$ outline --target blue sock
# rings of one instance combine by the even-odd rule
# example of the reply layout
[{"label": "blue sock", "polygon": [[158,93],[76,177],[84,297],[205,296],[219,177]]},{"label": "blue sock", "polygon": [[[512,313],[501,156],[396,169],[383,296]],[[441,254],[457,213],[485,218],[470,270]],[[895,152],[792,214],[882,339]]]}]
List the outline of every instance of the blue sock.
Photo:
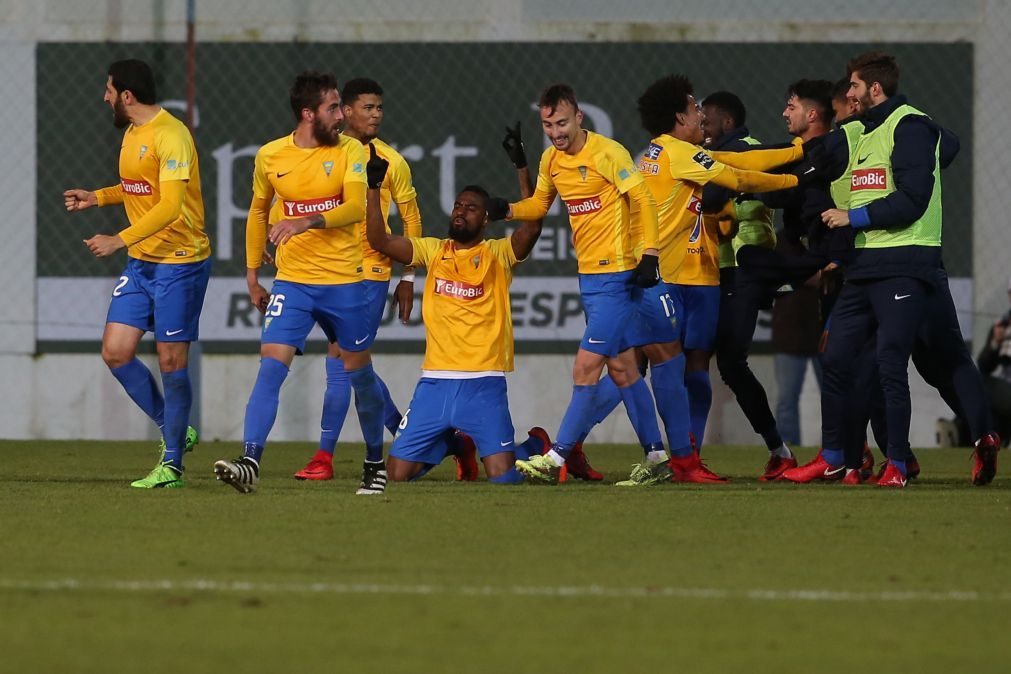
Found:
[{"label": "blue sock", "polygon": [[684,378],[685,358],[682,353],[678,356],[661,364],[652,366],[651,382],[658,410],[663,421],[671,454],[675,457],[686,457],[692,453],[691,442],[689,436],[690,428],[690,418],[688,396]]},{"label": "blue sock", "polygon": [[533,436],[528,436],[527,440],[520,444],[514,446],[515,459],[526,461],[532,456],[536,455],[540,455],[542,447],[541,440]]},{"label": "blue sock", "polygon": [[371,362],[363,367],[349,372],[350,381],[355,393],[355,405],[366,446],[366,461],[376,463],[383,461],[383,422],[384,402],[381,388]]},{"label": "blue sock", "polygon": [[653,449],[658,445],[662,446],[662,439],[656,419],[656,409],[652,394],[643,379],[639,378],[632,385],[619,389],[627,413],[641,445],[647,449]]},{"label": "blue sock", "polygon": [[376,378],[379,384],[384,400],[384,425],[391,435],[395,436],[402,420],[402,416],[393,400],[385,383],[377,374]]},{"label": "blue sock", "polygon": [[261,461],[264,449],[263,445],[250,442],[246,442],[244,445],[243,457],[254,459],[258,465]]},{"label": "blue sock", "polygon": [[495,484],[519,484],[523,483],[525,479],[522,473],[521,473],[514,467],[505,473],[497,477],[489,478],[488,482]]},{"label": "blue sock", "polygon": [[276,417],[279,401],[280,389],[289,371],[287,366],[273,358],[265,357],[261,359],[258,375],[247,404],[244,422],[244,442],[246,449],[245,455],[255,459],[259,463],[268,436]]},{"label": "blue sock", "polygon": [[351,389],[342,359],[328,356],[325,361],[327,386],[324,394],[321,423],[321,431],[319,449],[332,456],[350,405]]},{"label": "blue sock", "polygon": [[691,423],[691,431],[695,438],[697,447],[702,447],[705,430],[712,403],[712,389],[709,372],[704,370],[686,372],[685,377],[685,385],[687,390]]},{"label": "blue sock", "polygon": [[843,465],[844,461],[844,450],[824,449],[822,451],[822,456],[826,462],[835,467]]},{"label": "blue sock", "polygon": [[164,414],[165,422],[163,431],[166,447],[163,458],[163,462],[168,462],[174,467],[181,470],[189,415],[192,404],[192,390],[187,367],[171,372],[161,372],[165,398]]},{"label": "blue sock", "polygon": [[164,400],[151,372],[139,359],[135,358],[118,368],[110,368],[110,372],[121,384],[129,396],[156,424],[161,429],[164,425]]},{"label": "blue sock", "polygon": [[906,461],[902,460],[889,459],[889,462],[899,470],[903,477],[907,477],[907,472]]},{"label": "blue sock", "polygon": [[574,384],[572,397],[562,420],[553,449],[564,457],[568,456],[574,446],[588,431],[592,423],[592,418],[598,384],[587,386]]},{"label": "blue sock", "polygon": [[594,407],[592,413],[592,423],[595,425],[604,421],[618,406],[622,401],[622,394],[610,376],[604,376],[598,383]]}]

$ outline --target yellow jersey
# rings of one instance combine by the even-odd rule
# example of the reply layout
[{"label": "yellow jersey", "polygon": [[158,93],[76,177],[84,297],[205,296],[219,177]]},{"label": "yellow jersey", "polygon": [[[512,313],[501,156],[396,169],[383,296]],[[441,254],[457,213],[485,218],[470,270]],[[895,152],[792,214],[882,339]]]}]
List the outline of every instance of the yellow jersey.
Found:
[{"label": "yellow jersey", "polygon": [[[380,190],[382,215],[388,232],[392,231],[389,225],[389,216],[391,203],[397,203],[403,224],[404,237],[420,237],[422,232],[420,213],[416,204],[416,191],[413,185],[410,167],[400,153],[390,146],[377,138],[372,141],[378,155],[390,164]],[[391,259],[369,247],[366,235],[366,224],[364,220],[359,224],[362,253],[362,277],[366,280],[385,281],[391,277]],[[285,219],[281,199],[276,199],[271,208],[268,222],[272,224]]]},{"label": "yellow jersey", "polygon": [[[631,229],[629,199],[623,195],[644,182],[628,151],[617,142],[594,132],[586,131],[587,138],[583,148],[576,155],[570,155],[549,146],[542,154],[535,191],[529,202],[550,205],[556,194],[560,196],[567,210],[580,274],[612,273],[632,270],[637,263],[636,249],[640,242],[634,241]],[[513,205],[513,217],[520,217],[527,208],[521,203]]]},{"label": "yellow jersey", "polygon": [[702,214],[702,187],[721,173],[726,166],[715,159],[699,146],[663,134],[652,140],[639,164],[639,170],[657,203],[659,224],[660,252],[660,274],[665,281],[678,284],[710,286],[719,285],[718,232],[712,221],[707,224]]},{"label": "yellow jersey", "polygon": [[508,372],[513,370],[514,348],[509,288],[512,278],[512,267],[518,263],[511,241],[507,238],[486,240],[471,248],[458,249],[452,240],[428,237],[410,239],[414,250],[412,264],[428,266],[422,304],[422,311],[426,334],[426,349],[422,369],[428,370],[471,372]]},{"label": "yellow jersey", "polygon": [[[124,134],[119,161],[120,184],[115,188],[107,188],[97,192],[99,205],[122,202],[131,226],[119,233],[128,247],[128,255],[139,260],[161,263],[189,263],[203,260],[210,256],[210,244],[206,232],[197,153],[191,133],[184,123],[162,108],[151,121],[139,126],[129,125]],[[161,199],[161,182],[175,180],[187,181],[180,216],[163,228],[141,239],[133,228]]]},{"label": "yellow jersey", "polygon": [[[341,205],[345,185],[354,182],[365,184],[366,153],[358,140],[341,135],[336,145],[302,148],[294,144],[293,133],[262,146],[255,156],[253,180],[253,197],[269,200],[277,198],[270,215],[270,223],[325,213]],[[292,238],[276,250],[277,279],[302,283],[334,285],[362,281],[362,250],[360,230],[356,223],[348,226],[308,230]],[[260,267],[260,256],[247,246],[247,268]]]}]

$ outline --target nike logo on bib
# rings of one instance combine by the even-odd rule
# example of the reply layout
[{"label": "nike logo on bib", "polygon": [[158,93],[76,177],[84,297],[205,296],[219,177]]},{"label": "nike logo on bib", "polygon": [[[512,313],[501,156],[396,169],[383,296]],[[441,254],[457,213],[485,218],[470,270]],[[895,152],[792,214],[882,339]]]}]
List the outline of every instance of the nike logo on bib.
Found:
[{"label": "nike logo on bib", "polygon": [[870,154],[857,160],[857,165],[862,164],[870,158]]},{"label": "nike logo on bib", "polygon": [[911,296],[911,294],[902,295],[896,294],[894,296],[894,300],[898,301],[904,299],[905,299]]}]

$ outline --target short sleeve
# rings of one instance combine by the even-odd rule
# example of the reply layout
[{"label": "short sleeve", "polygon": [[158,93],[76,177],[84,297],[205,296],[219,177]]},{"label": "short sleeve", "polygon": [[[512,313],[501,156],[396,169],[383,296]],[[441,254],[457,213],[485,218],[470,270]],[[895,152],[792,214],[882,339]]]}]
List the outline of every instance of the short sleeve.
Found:
[{"label": "short sleeve", "polygon": [[435,237],[413,237],[409,239],[413,248],[412,266],[429,266],[432,260],[439,252],[443,244],[443,240]]},{"label": "short sleeve", "polygon": [[514,266],[519,263],[514,250],[511,239],[507,238],[501,238],[488,241],[490,251],[497,261],[506,269],[510,269]]}]

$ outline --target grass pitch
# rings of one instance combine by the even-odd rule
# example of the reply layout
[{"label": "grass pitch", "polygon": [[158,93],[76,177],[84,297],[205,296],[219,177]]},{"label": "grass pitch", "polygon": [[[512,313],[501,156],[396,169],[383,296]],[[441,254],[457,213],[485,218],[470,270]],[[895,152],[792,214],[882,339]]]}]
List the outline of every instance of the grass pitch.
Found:
[{"label": "grass pitch", "polygon": [[[852,672],[859,668],[893,672],[1008,672],[1011,653],[1006,617],[1011,607],[1011,479],[1001,476],[987,489],[970,486],[968,450],[921,451],[922,478],[903,491],[835,485],[762,485],[756,481],[766,455],[760,448],[706,448],[711,468],[734,478],[729,485],[664,485],[638,491],[576,482],[554,488],[454,483],[451,461],[418,483],[391,486],[383,497],[356,497],[361,449],[338,447],[337,480],[305,484],[290,478],[314,451],[311,444],[271,444],[266,453],[260,492],[245,496],[213,480],[212,461],[235,456],[237,444],[202,443],[187,459],[187,489],[160,491],[131,490],[129,482],[147,473],[157,457],[152,443],[2,442],[0,449],[0,670],[14,672],[663,672]],[[590,446],[587,453],[611,483],[625,476],[640,452],[629,446]]]}]

